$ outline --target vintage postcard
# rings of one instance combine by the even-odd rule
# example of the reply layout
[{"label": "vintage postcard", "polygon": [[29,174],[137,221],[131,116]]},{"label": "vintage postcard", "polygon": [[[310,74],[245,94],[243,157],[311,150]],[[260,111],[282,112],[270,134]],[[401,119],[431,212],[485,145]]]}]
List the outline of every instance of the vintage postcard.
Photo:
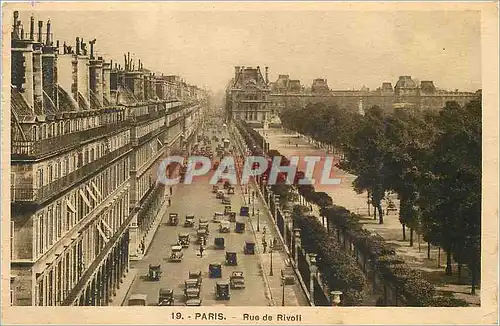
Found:
[{"label": "vintage postcard", "polygon": [[498,2],[481,2],[13,2],[2,2],[2,324],[423,324],[490,324],[498,322]]}]

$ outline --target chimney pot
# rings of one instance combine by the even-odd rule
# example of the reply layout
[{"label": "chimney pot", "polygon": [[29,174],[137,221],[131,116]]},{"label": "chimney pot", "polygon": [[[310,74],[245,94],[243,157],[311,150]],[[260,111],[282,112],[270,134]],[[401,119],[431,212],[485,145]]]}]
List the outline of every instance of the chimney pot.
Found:
[{"label": "chimney pot", "polygon": [[33,16],[31,16],[30,23],[30,40],[34,41],[34,37],[35,21]]},{"label": "chimney pot", "polygon": [[78,37],[76,37],[76,54],[79,55],[80,55],[80,38]]},{"label": "chimney pot", "polygon": [[38,21],[38,42],[41,43],[42,43],[43,39],[42,41],[42,33],[43,25],[43,21]]},{"label": "chimney pot", "polygon": [[46,31],[47,31],[46,40],[46,46],[48,46],[52,45],[52,42],[50,34],[51,32],[51,25],[50,18],[47,22],[47,26]]}]

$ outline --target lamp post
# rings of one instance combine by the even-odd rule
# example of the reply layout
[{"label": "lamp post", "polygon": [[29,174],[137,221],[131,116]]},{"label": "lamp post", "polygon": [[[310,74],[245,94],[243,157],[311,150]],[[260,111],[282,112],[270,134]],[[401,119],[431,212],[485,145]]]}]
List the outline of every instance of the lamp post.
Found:
[{"label": "lamp post", "polygon": [[271,245],[270,247],[270,251],[269,249],[270,255],[270,272],[269,276],[273,276],[274,275],[273,272],[273,250]]},{"label": "lamp post", "polygon": [[258,222],[257,227],[257,232],[260,232],[260,209],[258,209],[257,212],[257,224]]},{"label": "lamp post", "polygon": [[285,279],[284,272],[285,271],[281,270],[281,284],[283,288],[282,291],[282,306],[285,306]]},{"label": "lamp post", "polygon": [[252,216],[255,216],[255,191],[252,191]]}]

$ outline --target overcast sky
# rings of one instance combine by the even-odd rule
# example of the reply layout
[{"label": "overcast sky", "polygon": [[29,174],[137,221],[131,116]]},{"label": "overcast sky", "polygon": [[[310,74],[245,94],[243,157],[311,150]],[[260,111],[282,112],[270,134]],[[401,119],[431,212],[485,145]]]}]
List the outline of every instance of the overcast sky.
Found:
[{"label": "overcast sky", "polygon": [[[74,45],[76,36],[83,37],[86,41],[97,38],[96,49],[98,54],[123,64],[123,53],[129,51],[144,62],[145,67],[154,71],[181,75],[189,83],[201,86],[206,85],[214,91],[222,90],[233,75],[235,65],[269,67],[271,82],[280,74],[289,74],[291,79],[300,79],[303,84],[310,85],[313,78],[327,78],[331,89],[358,89],[363,85],[375,89],[384,81],[395,83],[399,75],[409,75],[420,80],[433,80],[437,87],[452,90],[456,89],[474,91],[481,87],[480,13],[471,11],[406,12],[314,11],[262,11],[218,12],[198,11],[157,11],[144,12],[107,12],[103,11],[87,12],[37,12],[34,19],[51,20],[55,40],[66,41]],[[30,12],[20,12],[27,33]]]}]

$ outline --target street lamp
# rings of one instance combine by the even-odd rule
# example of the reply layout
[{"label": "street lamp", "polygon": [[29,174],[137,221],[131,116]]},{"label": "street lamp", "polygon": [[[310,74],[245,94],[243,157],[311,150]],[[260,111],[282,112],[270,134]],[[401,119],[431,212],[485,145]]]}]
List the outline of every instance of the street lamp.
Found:
[{"label": "street lamp", "polygon": [[257,232],[260,232],[260,209],[258,209],[257,212],[257,224],[258,222],[257,227]]},{"label": "street lamp", "polygon": [[252,216],[255,216],[255,191],[252,191]]},{"label": "street lamp", "polygon": [[281,273],[281,284],[283,288],[282,291],[282,306],[285,306],[285,280],[284,271],[282,268]]},{"label": "street lamp", "polygon": [[270,251],[269,249],[270,255],[270,272],[269,276],[273,276],[274,275],[273,272],[273,250],[271,245],[270,247]]}]

